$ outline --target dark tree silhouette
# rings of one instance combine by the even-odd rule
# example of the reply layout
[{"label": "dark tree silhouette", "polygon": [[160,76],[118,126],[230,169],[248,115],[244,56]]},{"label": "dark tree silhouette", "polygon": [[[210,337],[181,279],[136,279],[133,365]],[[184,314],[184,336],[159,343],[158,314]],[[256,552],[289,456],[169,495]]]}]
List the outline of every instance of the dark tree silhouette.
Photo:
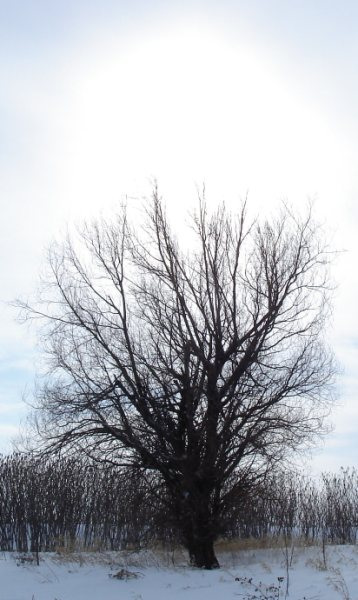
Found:
[{"label": "dark tree silhouette", "polygon": [[100,221],[84,226],[77,236],[51,248],[49,255],[50,279],[44,286],[38,306],[21,305],[28,317],[42,317],[44,323],[43,340],[52,367],[46,382],[37,392],[37,427],[41,437],[43,451],[71,450],[84,452],[96,459],[157,474],[171,515],[194,566],[209,568],[218,566],[213,546],[234,503],[246,500],[250,489],[286,458],[287,453],[312,441],[323,429],[323,418],[330,400],[330,386],[334,369],[331,354],[324,345],[322,334],[327,313],[327,265],[330,257],[309,209],[303,219],[284,206],[273,220],[248,224],[245,205],[235,218],[222,206],[211,216],[202,201],[190,224],[190,250],[182,232],[180,244],[171,229],[156,189],[142,225],[134,227],[123,210],[113,222]]}]

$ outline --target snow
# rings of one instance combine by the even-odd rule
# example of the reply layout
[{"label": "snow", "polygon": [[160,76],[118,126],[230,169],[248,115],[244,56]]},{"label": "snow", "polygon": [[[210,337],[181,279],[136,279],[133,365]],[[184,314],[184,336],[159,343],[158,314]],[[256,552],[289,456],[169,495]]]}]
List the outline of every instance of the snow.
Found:
[{"label": "snow", "polygon": [[18,554],[3,553],[0,557],[0,600],[168,600],[228,600],[232,598],[246,600],[285,599],[287,584],[287,573],[289,577],[288,600],[338,600],[358,600],[358,546],[333,546],[326,549],[326,569],[324,563],[322,549],[317,547],[303,548],[293,548],[292,565],[287,569],[287,563],[291,558],[291,549],[279,548],[238,551],[219,555],[222,569],[211,571],[198,570],[187,566],[182,558],[171,566],[164,566],[164,560],[150,553],[132,555],[116,553],[79,554],[66,556],[53,554],[41,554],[39,566]]}]

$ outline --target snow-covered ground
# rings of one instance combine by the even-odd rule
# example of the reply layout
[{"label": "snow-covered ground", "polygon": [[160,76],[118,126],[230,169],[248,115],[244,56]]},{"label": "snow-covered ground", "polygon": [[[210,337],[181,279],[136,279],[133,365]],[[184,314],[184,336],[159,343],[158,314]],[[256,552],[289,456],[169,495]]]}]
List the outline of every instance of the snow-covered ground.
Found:
[{"label": "snow-covered ground", "polygon": [[[220,555],[222,569],[213,571],[195,570],[185,565],[184,557],[176,558],[175,565],[169,566],[172,556],[162,557],[147,551],[139,555],[111,553],[103,554],[80,554],[69,556],[41,554],[39,566],[17,554],[0,554],[0,600],[180,600],[228,600],[232,598],[246,600],[274,600],[287,598],[291,600],[311,600],[315,599],[330,600],[358,600],[358,546],[336,546],[327,548],[326,567],[321,548],[293,548],[293,557],[289,548],[287,552],[284,548],[248,550]],[[292,557],[292,565],[286,569]],[[287,587],[287,573],[289,578]]]}]

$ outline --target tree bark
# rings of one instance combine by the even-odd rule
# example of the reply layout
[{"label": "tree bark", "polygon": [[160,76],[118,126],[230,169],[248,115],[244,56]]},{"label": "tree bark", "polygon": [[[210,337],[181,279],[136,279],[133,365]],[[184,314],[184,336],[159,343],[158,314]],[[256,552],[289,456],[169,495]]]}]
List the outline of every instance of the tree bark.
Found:
[{"label": "tree bark", "polygon": [[214,544],[217,534],[217,523],[209,504],[210,491],[199,493],[194,487],[185,499],[176,504],[177,508],[177,522],[181,532],[184,544],[188,551],[191,565],[199,568],[210,569],[219,568],[220,566],[214,551]]},{"label": "tree bark", "polygon": [[212,569],[219,568],[220,566],[215,554],[214,549],[214,543],[213,539],[192,539],[187,542],[189,556],[191,565],[196,567],[210,570]]}]

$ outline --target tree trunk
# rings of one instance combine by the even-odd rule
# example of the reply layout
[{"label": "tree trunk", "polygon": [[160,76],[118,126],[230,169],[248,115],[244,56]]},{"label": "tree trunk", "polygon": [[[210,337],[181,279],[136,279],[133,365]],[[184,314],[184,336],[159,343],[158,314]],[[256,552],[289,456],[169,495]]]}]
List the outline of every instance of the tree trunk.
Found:
[{"label": "tree trunk", "polygon": [[200,568],[210,569],[219,568],[219,563],[215,555],[214,548],[214,542],[216,538],[216,534],[217,526],[216,521],[208,505],[208,500],[209,494],[200,496],[191,493],[186,500],[181,506],[181,513],[179,519],[179,523],[182,533],[184,544],[188,551],[191,565]]},{"label": "tree trunk", "polygon": [[198,568],[211,569],[220,567],[214,551],[214,542],[217,537],[219,529],[219,516],[218,508],[214,501],[216,480],[209,474],[198,476],[199,466],[193,460],[188,462],[186,472],[181,480],[168,478],[166,484],[172,499],[171,508],[177,530],[180,534],[181,540],[189,554],[190,564]]},{"label": "tree trunk", "polygon": [[213,540],[197,540],[191,539],[187,544],[190,560],[191,565],[197,567],[211,570],[220,567],[219,563],[215,555],[213,543]]}]

